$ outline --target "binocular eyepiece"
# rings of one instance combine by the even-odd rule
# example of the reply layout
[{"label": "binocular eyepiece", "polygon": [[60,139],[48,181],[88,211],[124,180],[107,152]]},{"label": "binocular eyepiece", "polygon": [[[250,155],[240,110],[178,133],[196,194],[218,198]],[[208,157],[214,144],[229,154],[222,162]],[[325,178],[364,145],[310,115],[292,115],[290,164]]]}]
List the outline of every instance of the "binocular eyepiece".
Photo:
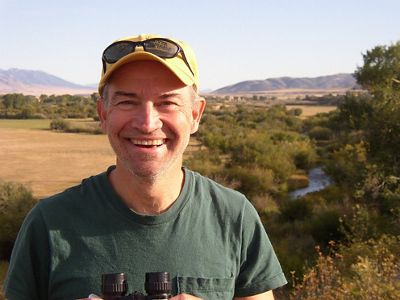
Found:
[{"label": "binocular eyepiece", "polygon": [[134,292],[133,294],[126,295],[128,291],[127,276],[125,273],[102,274],[102,294],[104,300],[139,300],[168,299],[172,297],[171,294],[172,286],[169,272],[150,272],[145,274],[145,290],[147,295],[138,292]]}]

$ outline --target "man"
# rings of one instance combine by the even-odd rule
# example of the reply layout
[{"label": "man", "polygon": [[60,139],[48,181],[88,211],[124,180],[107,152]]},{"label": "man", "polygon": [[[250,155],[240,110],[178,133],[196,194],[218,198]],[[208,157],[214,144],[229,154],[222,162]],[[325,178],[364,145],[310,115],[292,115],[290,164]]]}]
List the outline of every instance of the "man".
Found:
[{"label": "man", "polygon": [[84,298],[91,293],[100,294],[100,274],[106,273],[124,272],[128,274],[128,284],[131,291],[143,291],[144,272],[169,271],[172,278],[174,299],[273,299],[272,289],[284,285],[286,281],[271,245],[255,210],[244,196],[237,192],[223,187],[199,174],[182,167],[183,154],[189,142],[190,135],[196,132],[205,106],[205,100],[198,96],[199,81],[196,59],[190,47],[183,42],[152,35],[141,35],[122,39],[108,46],[103,54],[103,68],[99,88],[100,97],[97,106],[102,128],[107,135],[116,155],[116,165],[109,168],[105,173],[83,180],[81,184],[40,202],[27,216],[15,244],[5,285],[7,299],[69,299]]}]

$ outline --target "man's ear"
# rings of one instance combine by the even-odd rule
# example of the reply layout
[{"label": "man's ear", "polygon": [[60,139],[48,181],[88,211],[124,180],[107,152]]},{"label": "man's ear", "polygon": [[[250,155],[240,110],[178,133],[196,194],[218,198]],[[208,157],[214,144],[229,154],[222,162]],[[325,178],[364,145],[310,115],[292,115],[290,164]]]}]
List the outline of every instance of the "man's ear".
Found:
[{"label": "man's ear", "polygon": [[194,103],[192,109],[192,121],[191,134],[194,134],[198,130],[200,122],[202,116],[206,105],[206,101],[205,98],[199,97],[201,98],[197,98]]},{"label": "man's ear", "polygon": [[99,97],[96,104],[97,111],[99,118],[101,130],[105,133],[107,132],[106,127],[107,109],[105,101],[103,97]]}]

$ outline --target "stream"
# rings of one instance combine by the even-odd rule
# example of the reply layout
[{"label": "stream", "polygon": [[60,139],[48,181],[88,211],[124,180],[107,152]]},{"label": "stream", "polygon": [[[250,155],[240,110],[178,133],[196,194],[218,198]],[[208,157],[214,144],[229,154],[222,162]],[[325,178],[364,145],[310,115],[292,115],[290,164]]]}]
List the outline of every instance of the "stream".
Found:
[{"label": "stream", "polygon": [[296,199],[301,197],[309,193],[318,191],[323,189],[329,186],[333,183],[333,181],[324,171],[321,167],[315,167],[317,168],[310,169],[308,174],[309,180],[309,184],[307,187],[295,190],[289,193],[289,198],[292,199]]}]

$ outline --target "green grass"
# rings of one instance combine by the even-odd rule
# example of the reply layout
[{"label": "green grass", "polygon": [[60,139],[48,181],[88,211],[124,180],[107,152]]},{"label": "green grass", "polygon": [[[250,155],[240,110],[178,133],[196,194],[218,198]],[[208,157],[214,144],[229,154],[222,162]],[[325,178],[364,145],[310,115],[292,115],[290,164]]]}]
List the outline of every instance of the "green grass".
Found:
[{"label": "green grass", "polygon": [[51,120],[49,119],[0,119],[0,128],[31,129],[49,129]]}]

